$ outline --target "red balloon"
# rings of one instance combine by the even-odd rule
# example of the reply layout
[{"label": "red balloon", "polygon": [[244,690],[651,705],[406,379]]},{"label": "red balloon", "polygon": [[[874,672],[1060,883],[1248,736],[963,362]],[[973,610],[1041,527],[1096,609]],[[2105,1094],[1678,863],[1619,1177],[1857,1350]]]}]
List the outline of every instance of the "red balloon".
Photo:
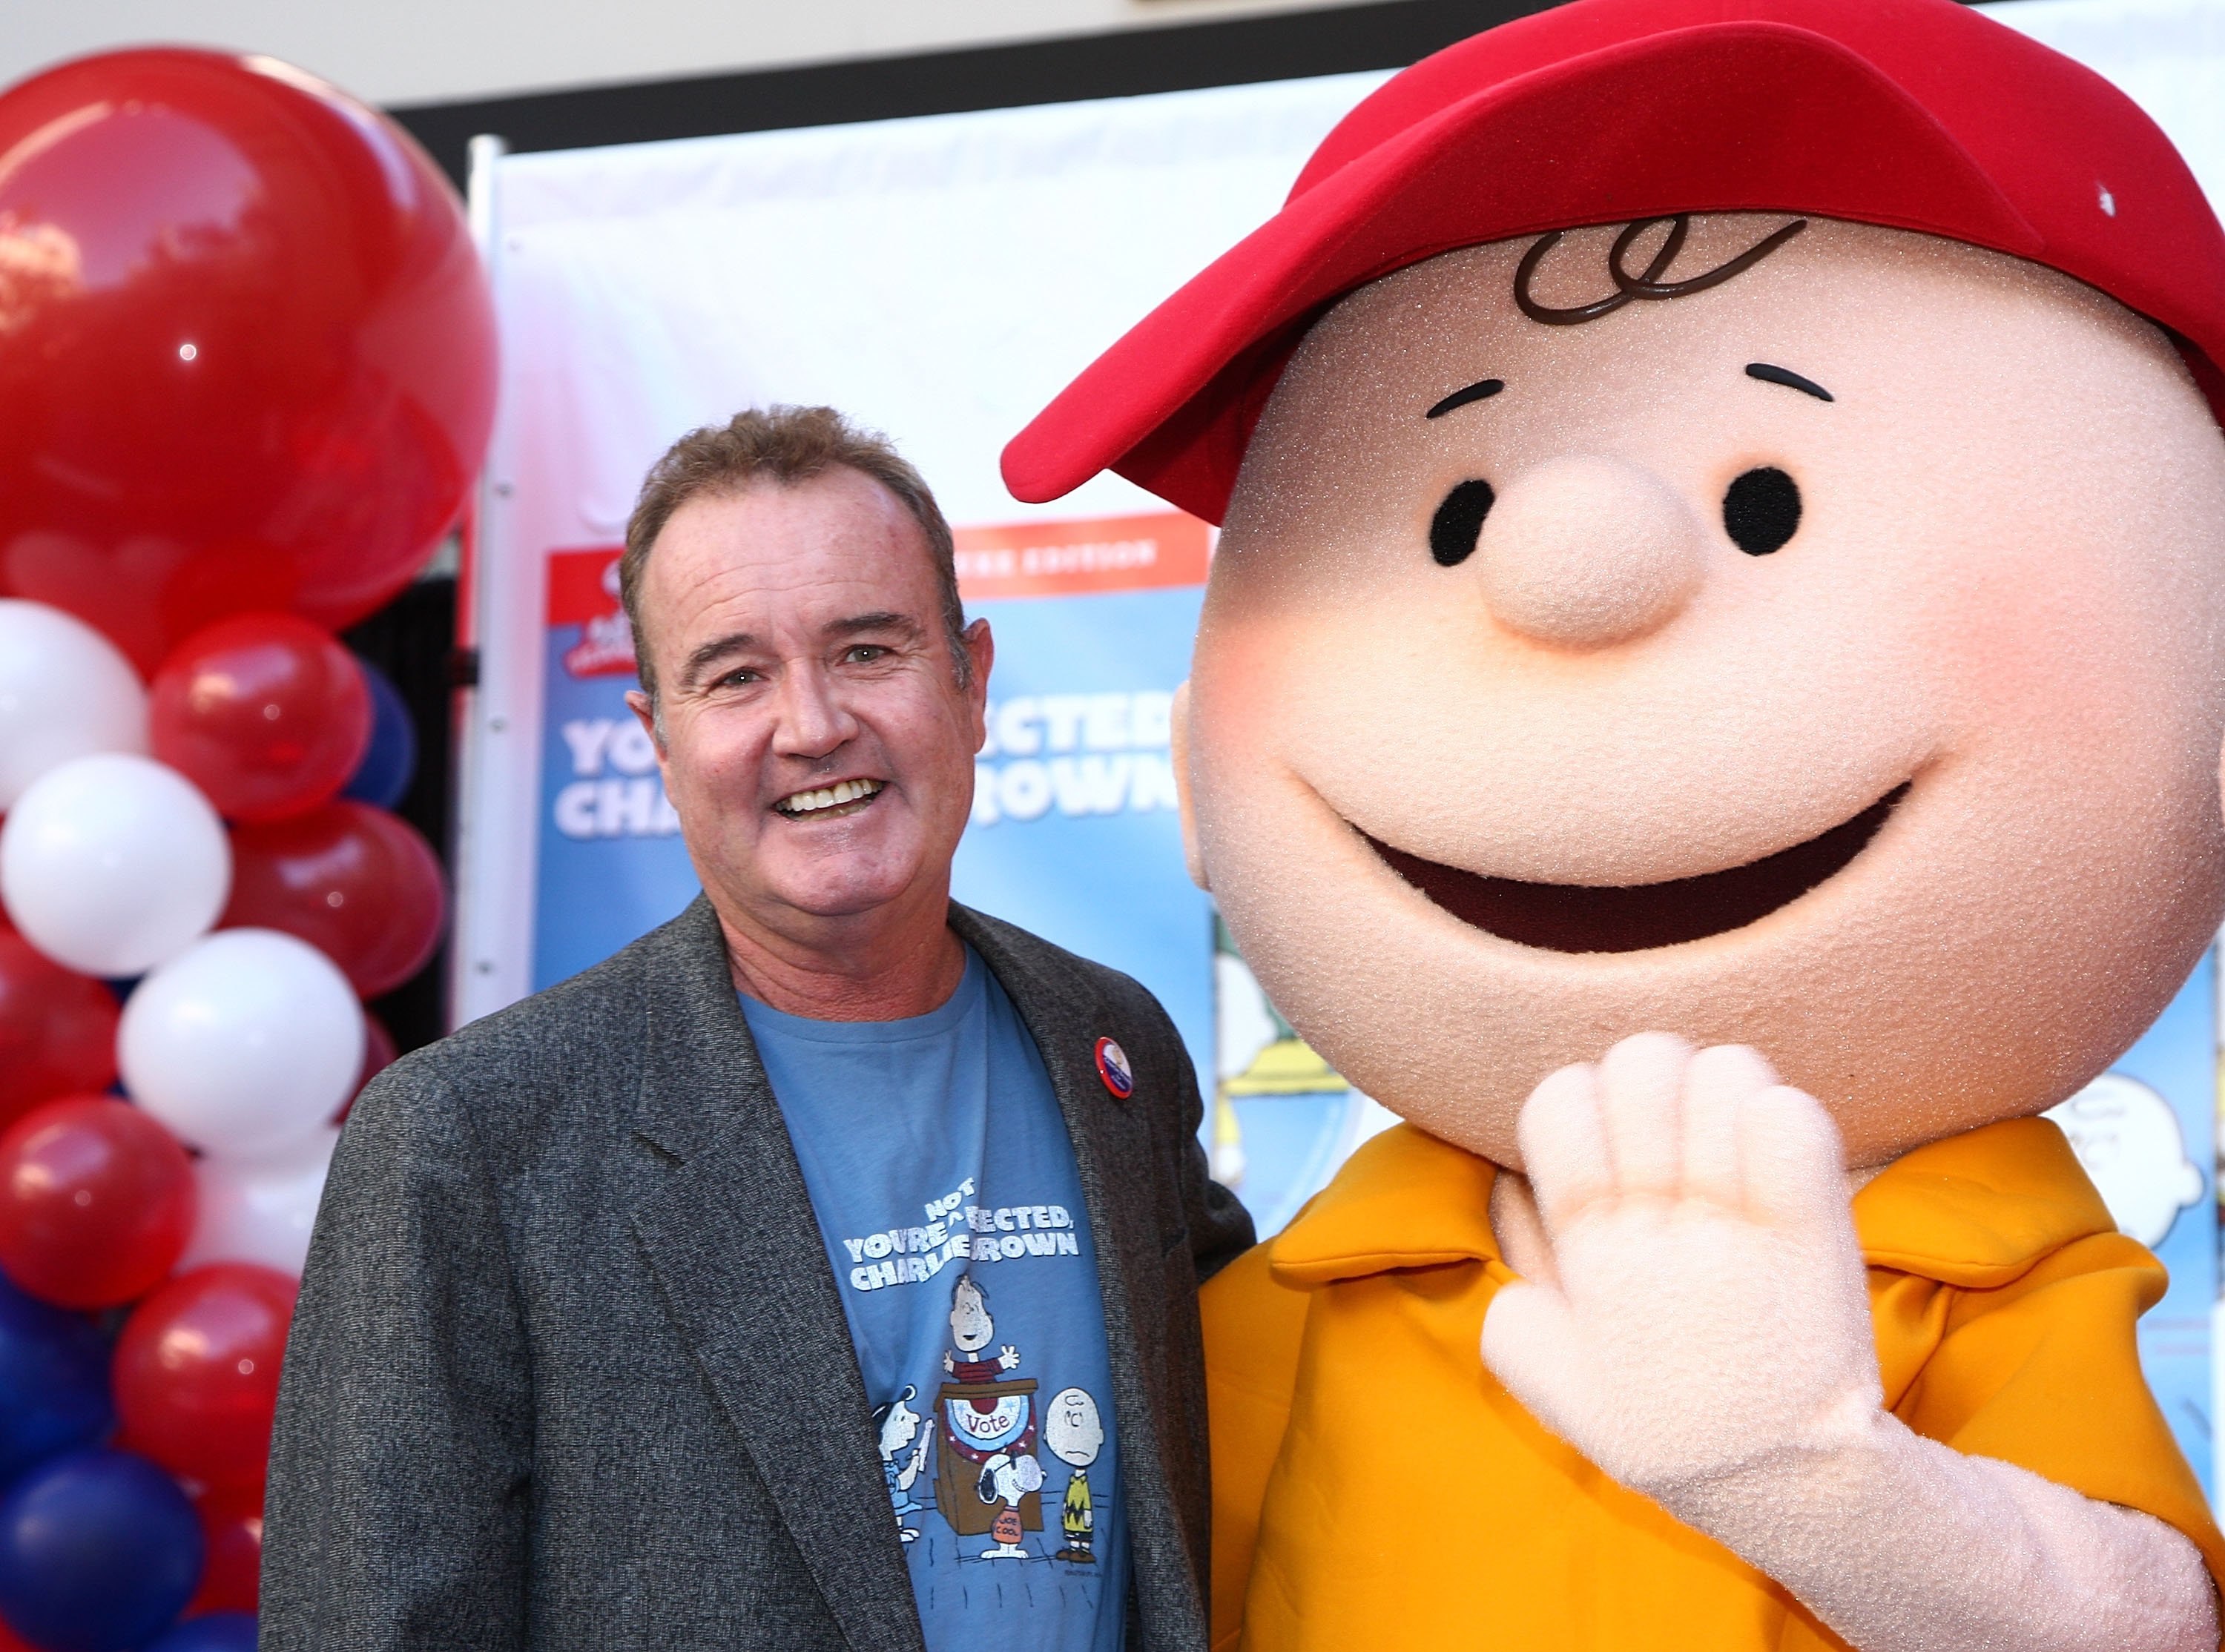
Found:
[{"label": "red balloon", "polygon": [[219,1611],[257,1612],[263,1524],[263,1498],[259,1491],[235,1490],[207,1492],[196,1501],[205,1541],[205,1560],[201,1584],[184,1611],[187,1617]]},{"label": "red balloon", "polygon": [[24,1292],[65,1307],[89,1310],[121,1304],[145,1293],[169,1273],[191,1235],[196,1208],[194,1177],[185,1149],[157,1121],[140,1109],[109,1097],[81,1096],[48,1102],[26,1115],[0,1136],[0,1266]]},{"label": "red balloon", "polygon": [[298,1287],[292,1275],[260,1265],[222,1262],[194,1269],[172,1280],[134,1309],[117,1343],[112,1369],[112,1389],[118,1415],[135,1447],[175,1474],[212,1488],[254,1488],[263,1483],[285,1339]]},{"label": "red balloon", "polygon": [[231,835],[235,877],[221,925],[266,927],[294,934],[321,950],[341,968],[361,997],[372,997],[393,990],[419,972],[439,945],[447,914],[441,864],[422,835],[396,814],[344,798],[285,820],[236,827]]},{"label": "red balloon", "polygon": [[399,590],[457,516],[484,451],[494,398],[494,324],[486,284],[454,192],[410,137],[372,108],[275,59],[193,50],[115,52],[62,65],[0,94],[0,223],[7,225],[9,326],[0,332],[1,592],[54,603],[90,621],[148,671],[181,638],[216,618],[251,608],[288,607],[333,629],[370,613]]},{"label": "red balloon", "polygon": [[149,735],[152,755],[181,771],[206,794],[219,813],[237,820],[268,820],[298,813],[333,795],[352,775],[371,738],[372,712],[368,687],[352,655],[327,633],[294,616],[268,612],[238,615],[198,631],[166,658],[150,684]]},{"label": "red balloon", "polygon": [[0,1129],[40,1103],[61,1094],[105,1090],[118,1075],[114,1046],[120,1010],[113,995],[101,981],[72,972],[42,954],[0,921]]}]

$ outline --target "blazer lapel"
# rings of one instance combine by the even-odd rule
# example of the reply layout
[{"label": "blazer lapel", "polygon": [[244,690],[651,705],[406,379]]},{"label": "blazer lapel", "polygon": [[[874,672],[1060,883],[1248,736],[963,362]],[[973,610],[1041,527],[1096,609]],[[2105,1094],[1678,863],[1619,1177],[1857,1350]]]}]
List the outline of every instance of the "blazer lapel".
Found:
[{"label": "blazer lapel", "polygon": [[648,981],[648,1043],[635,1130],[670,1162],[659,1187],[636,1208],[632,1224],[675,1320],[740,1436],[853,1652],[925,1652],[896,1523],[869,1424],[870,1410],[835,1282],[796,1154],[735,997],[716,915],[701,897],[666,931],[672,944]]},{"label": "blazer lapel", "polygon": [[1154,1197],[1137,1181],[1156,1175],[1149,1127],[1132,1104],[1114,1099],[1094,1066],[1096,1039],[1113,1031],[1097,994],[1046,947],[1031,959],[967,908],[953,904],[951,926],[981,953],[1022,1017],[1044,1061],[1073,1145],[1093,1239],[1115,1397],[1120,1462],[1135,1563],[1140,1571],[1157,1568],[1179,1591],[1189,1589],[1189,1559],[1171,1512],[1171,1495],[1163,1464],[1153,1387],[1144,1376],[1163,1365],[1163,1311],[1159,1307],[1163,1261]]}]

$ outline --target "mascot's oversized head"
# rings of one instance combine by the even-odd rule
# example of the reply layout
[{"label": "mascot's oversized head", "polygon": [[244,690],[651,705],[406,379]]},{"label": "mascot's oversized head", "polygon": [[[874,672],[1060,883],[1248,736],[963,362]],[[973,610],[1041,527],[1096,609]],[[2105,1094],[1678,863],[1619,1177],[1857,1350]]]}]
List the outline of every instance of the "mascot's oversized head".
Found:
[{"label": "mascot's oversized head", "polygon": [[2225,237],[2181,160],[2148,119],[2099,77],[1950,0],[1582,0],[1454,47],[1393,79],[1328,136],[1278,215],[1175,295],[1086,372],[1006,451],[1006,480],[1023,499],[1052,498],[1108,465],[1223,527],[1182,722],[1193,860],[1263,983],[1300,1032],[1360,1086],[1433,1134],[1517,1166],[1516,1114],[1541,1077],[1641,1029],[1753,1046],[1835,1113],[1855,1164],[2062,1100],[2120,1054],[2175,993],[2225,908]]}]

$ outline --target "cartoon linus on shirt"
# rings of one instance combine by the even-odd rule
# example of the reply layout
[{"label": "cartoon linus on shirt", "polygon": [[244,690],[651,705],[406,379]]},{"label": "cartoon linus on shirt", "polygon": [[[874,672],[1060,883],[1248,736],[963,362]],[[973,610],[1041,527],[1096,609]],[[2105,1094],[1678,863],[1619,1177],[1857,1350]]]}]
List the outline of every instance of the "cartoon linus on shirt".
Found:
[{"label": "cartoon linus on shirt", "polygon": [[1096,1461],[1106,1437],[1098,1406],[1091,1396],[1081,1388],[1069,1387],[1054,1396],[1045,1414],[1042,1439],[1050,1453],[1073,1470],[1062,1503],[1062,1528],[1066,1545],[1053,1557],[1073,1564],[1093,1564],[1093,1504],[1087,1469]]},{"label": "cartoon linus on shirt", "polygon": [[961,1383],[984,1383],[996,1381],[1001,1373],[1017,1369],[1022,1361],[1014,1345],[1004,1345],[992,1360],[970,1358],[986,1348],[994,1335],[994,1326],[987,1307],[986,1293],[969,1274],[960,1275],[954,1288],[949,1321],[957,1355],[947,1351],[943,1358],[944,1370]]},{"label": "cartoon linus on shirt", "polygon": [[[1333,1067],[1406,1122],[1368,1141],[1290,1226],[1214,1277],[1201,1295],[1210,1402],[1214,1645],[1226,1652],[2102,1652],[2215,1649],[2225,1541],[2139,1367],[2136,1321],[2165,1284],[2043,1114],[2103,1071],[2171,1003],[2225,917],[2225,234],[2183,159],[2132,101],[2088,70],[1953,0],[1575,0],[1484,33],[1391,77],[1323,139],[1276,216],[1135,326],[1006,449],[1011,491],[1048,502],[1109,467],[1222,528],[1174,736],[1191,863],[1277,1008]],[[1423,1427],[1429,1462],[1386,1446]]]},{"label": "cartoon linus on shirt", "polygon": [[[908,1404],[918,1396],[916,1387],[908,1383],[897,1397],[875,1408],[872,1415],[886,1484],[903,1543],[909,1545],[921,1535],[907,1517],[925,1509],[911,1497],[911,1488],[921,1473],[932,1443],[932,1434],[922,1434],[922,1417]],[[917,1444],[907,1462],[899,1466],[898,1456],[916,1438]]]}]

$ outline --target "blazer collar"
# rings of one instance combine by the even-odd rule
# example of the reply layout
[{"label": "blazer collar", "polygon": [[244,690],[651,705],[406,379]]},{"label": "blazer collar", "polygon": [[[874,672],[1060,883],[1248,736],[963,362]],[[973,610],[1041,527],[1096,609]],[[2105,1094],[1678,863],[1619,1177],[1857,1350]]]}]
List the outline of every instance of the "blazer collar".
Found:
[{"label": "blazer collar", "polygon": [[733,1081],[727,1100],[771,1095],[740,1010],[718,916],[707,898],[699,895],[681,914],[642,940],[647,1014],[643,1079],[633,1101],[635,1131],[670,1157],[683,1160],[709,1146],[731,1122],[731,1109],[715,1104],[701,1092],[703,1063],[717,1061]]},{"label": "blazer collar", "polygon": [[[1144,1110],[1111,1092],[1095,1065],[1098,1039],[1112,1034],[1119,1014],[1066,953],[1021,931],[953,904],[951,927],[979,953],[1013,1003],[1043,1060],[1073,1146],[1093,1241],[1113,1389],[1132,1559],[1141,1595],[1163,1602],[1190,1598],[1199,1640],[1204,1636],[1204,1616],[1192,1582],[1208,1557],[1190,1554],[1176,1517],[1153,1386],[1145,1375],[1165,1364],[1164,1259],[1170,1239],[1158,1228],[1159,1199],[1133,1177],[1160,1173]],[[1165,1644],[1184,1639],[1182,1624],[1170,1621],[1131,1634],[1133,1645]],[[1135,1074],[1138,1090],[1148,1076]]]},{"label": "blazer collar", "polygon": [[852,1652],[925,1652],[897,1528],[869,1423],[870,1409],[838,1290],[796,1155],[739,1008],[716,914],[702,897],[646,944],[647,1051],[633,1114],[636,1133],[669,1162],[656,1187],[633,1212],[633,1231],[663,1290],[668,1309],[748,1452]]}]

